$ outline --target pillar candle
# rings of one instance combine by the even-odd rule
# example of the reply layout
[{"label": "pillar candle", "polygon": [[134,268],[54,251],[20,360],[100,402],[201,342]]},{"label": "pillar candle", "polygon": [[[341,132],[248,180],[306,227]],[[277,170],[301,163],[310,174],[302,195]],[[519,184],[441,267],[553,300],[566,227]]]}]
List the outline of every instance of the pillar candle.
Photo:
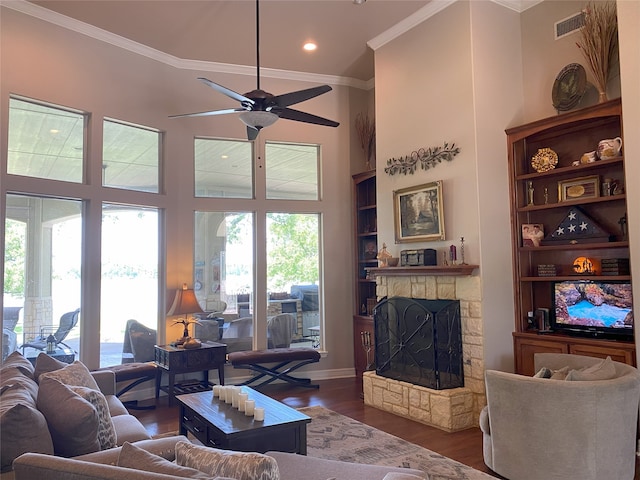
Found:
[{"label": "pillar candle", "polygon": [[245,404],[248,399],[248,394],[243,392],[242,392],[238,394],[238,410],[241,412],[245,412]]},{"label": "pillar candle", "polygon": [[455,245],[451,245],[450,248],[450,259],[451,261],[455,261],[457,260],[456,253],[456,249]]},{"label": "pillar candle", "polygon": [[254,414],[255,405],[255,401],[253,400],[246,400],[245,403],[245,415],[248,416],[253,416]]},{"label": "pillar candle", "polygon": [[241,387],[237,386],[233,386],[235,387],[232,387],[232,407],[237,408],[238,406],[238,395],[239,395],[241,391]]},{"label": "pillar candle", "polygon": [[265,415],[265,409],[262,407],[255,407],[254,410],[254,417],[256,421],[264,421]]}]

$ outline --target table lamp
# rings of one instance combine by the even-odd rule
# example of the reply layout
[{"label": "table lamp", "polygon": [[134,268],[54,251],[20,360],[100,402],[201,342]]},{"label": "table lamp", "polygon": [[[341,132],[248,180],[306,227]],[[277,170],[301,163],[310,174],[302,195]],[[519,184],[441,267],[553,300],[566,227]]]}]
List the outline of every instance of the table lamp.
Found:
[{"label": "table lamp", "polygon": [[176,290],[175,298],[166,316],[184,315],[183,319],[176,320],[173,325],[180,323],[184,325],[184,329],[183,338],[176,341],[175,343],[179,345],[184,343],[189,336],[188,327],[191,323],[200,323],[196,320],[190,321],[187,317],[188,314],[204,313],[197,300],[193,289],[188,289],[187,285],[185,282],[181,288]]}]

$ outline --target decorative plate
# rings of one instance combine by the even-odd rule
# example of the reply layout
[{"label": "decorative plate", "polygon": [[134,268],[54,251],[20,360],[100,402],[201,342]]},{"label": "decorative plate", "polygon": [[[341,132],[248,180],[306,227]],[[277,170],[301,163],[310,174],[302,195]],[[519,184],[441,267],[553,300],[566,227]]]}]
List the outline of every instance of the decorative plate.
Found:
[{"label": "decorative plate", "polygon": [[552,88],[552,104],[557,111],[565,111],[570,110],[576,106],[584,94],[587,86],[586,73],[584,67],[577,63],[573,63],[564,67],[560,72],[556,78]]},{"label": "decorative plate", "polygon": [[539,173],[545,172],[554,169],[558,162],[558,156],[555,151],[549,148],[542,148],[532,157],[531,164],[534,169]]}]

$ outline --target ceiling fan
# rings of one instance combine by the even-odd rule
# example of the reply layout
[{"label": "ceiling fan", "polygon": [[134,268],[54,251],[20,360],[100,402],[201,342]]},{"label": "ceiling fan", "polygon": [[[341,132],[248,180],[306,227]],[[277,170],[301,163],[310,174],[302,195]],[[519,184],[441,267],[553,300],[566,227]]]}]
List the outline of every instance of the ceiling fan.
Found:
[{"label": "ceiling fan", "polygon": [[288,107],[328,92],[333,89],[328,85],[324,85],[303,90],[295,91],[277,96],[260,89],[260,54],[259,31],[259,0],[256,0],[256,64],[257,84],[256,89],[243,95],[202,77],[197,79],[217,91],[239,102],[241,107],[226,109],[176,115],[169,116],[171,118],[205,116],[235,113],[241,112],[239,118],[247,126],[247,136],[249,140],[254,140],[261,129],[272,124],[280,118],[296,121],[326,126],[337,127],[339,123],[328,119],[297,110]]}]

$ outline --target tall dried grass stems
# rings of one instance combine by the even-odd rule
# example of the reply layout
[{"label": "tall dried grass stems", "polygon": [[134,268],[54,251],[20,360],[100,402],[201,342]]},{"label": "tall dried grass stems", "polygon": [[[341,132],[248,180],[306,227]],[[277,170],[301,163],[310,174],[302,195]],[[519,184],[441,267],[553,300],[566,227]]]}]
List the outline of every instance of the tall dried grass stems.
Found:
[{"label": "tall dried grass stems", "polygon": [[585,9],[585,23],[580,31],[581,37],[577,44],[585,58],[594,76],[600,96],[600,101],[606,100],[606,89],[611,68],[618,54],[618,27],[615,2],[589,2]]},{"label": "tall dried grass stems", "polygon": [[365,161],[368,168],[371,168],[371,162],[375,148],[375,140],[376,136],[375,127],[375,121],[369,118],[368,114],[359,113],[356,117],[355,122],[356,131],[362,148],[366,157]]}]

